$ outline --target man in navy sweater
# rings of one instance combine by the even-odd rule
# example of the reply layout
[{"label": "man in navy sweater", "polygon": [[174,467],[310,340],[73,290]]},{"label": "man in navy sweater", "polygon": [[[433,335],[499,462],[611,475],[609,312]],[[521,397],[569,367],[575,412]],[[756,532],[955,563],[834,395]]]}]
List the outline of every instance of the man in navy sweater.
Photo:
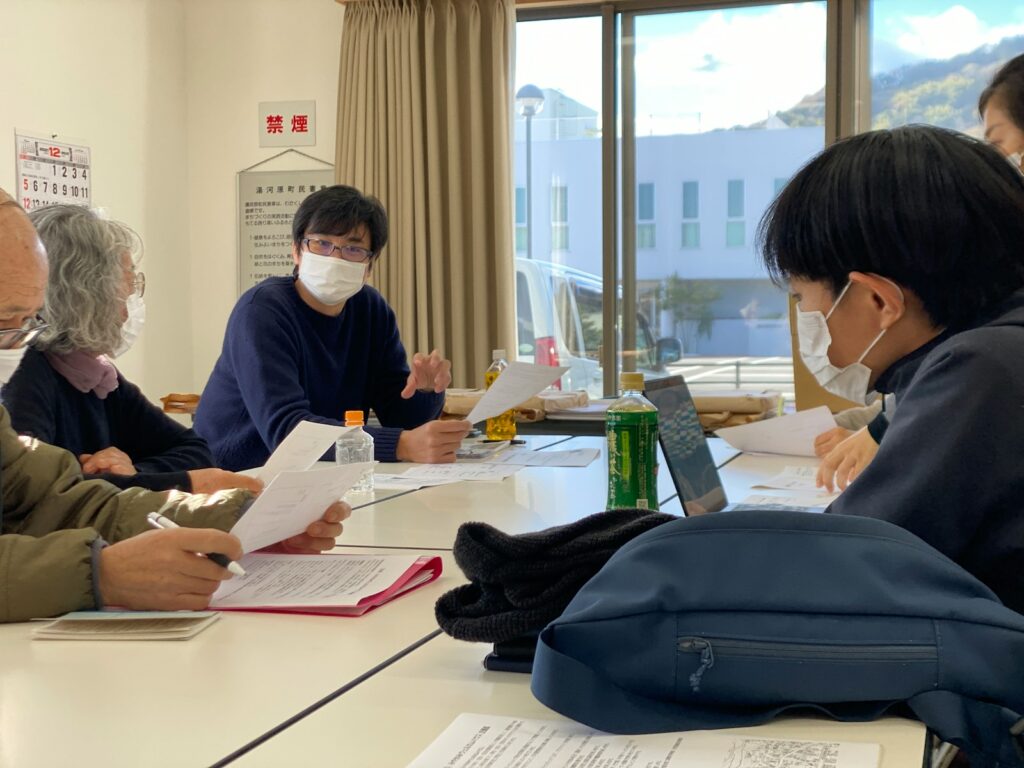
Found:
[{"label": "man in navy sweater", "polygon": [[222,351],[199,403],[194,428],[208,442],[220,467],[237,470],[261,465],[301,420],[342,425],[345,410],[374,410],[383,426],[366,428],[373,437],[378,461],[451,462],[470,425],[464,421],[438,421],[452,365],[435,350],[428,355],[415,354],[410,372],[393,311],[376,290],[365,284],[373,264],[388,239],[387,215],[380,203],[351,187],[337,185],[309,194],[296,213],[292,226],[295,276],[269,278],[243,294],[229,318]]},{"label": "man in navy sweater", "polygon": [[1024,178],[994,149],[963,135],[924,125],[862,134],[831,146],[802,169],[775,200],[761,225],[760,242],[769,273],[785,281],[797,302],[797,325],[801,356],[820,383],[834,393],[864,403],[877,393],[894,393],[898,404],[874,460],[827,509],[832,513],[881,518],[911,531],[985,582],[1009,607],[1024,613],[1024,276]]}]

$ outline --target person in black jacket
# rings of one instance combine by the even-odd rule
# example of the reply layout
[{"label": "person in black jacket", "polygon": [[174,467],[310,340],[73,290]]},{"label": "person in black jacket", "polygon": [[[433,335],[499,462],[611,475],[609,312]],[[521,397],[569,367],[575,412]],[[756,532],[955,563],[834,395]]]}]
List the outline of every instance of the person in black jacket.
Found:
[{"label": "person in black jacket", "polygon": [[865,133],[833,145],[810,162],[791,181],[766,213],[759,230],[759,246],[770,275],[786,283],[797,301],[797,327],[802,357],[821,384],[834,393],[865,403],[874,393],[895,393],[898,404],[875,459],[829,508],[829,512],[882,518],[908,529],[980,578],[1012,609],[1024,612],[1024,262],[1024,178],[996,149],[965,135],[926,125]]},{"label": "person in black jacket", "polygon": [[108,358],[126,351],[140,330],[143,317],[144,276],[134,267],[141,242],[132,230],[80,206],[60,205],[35,210],[29,214],[49,255],[49,278],[43,315],[48,327],[41,333],[0,395],[16,432],[64,448],[79,458],[85,475],[104,479],[118,486],[208,493],[232,487],[258,491],[262,485],[255,479],[217,469],[207,443],[192,430],[182,426],[148,401],[139,388],[124,378]]},{"label": "person in black jacket", "polygon": [[[1024,171],[1024,74],[1024,54],[1012,59],[1001,67],[981,94],[978,103],[978,113],[983,122],[985,139],[1001,152],[1013,166]],[[819,475],[822,485],[832,490],[833,484],[841,490],[845,488],[874,458],[888,425],[890,416],[895,407],[895,398],[888,397],[885,404],[886,408],[865,427],[856,431],[845,428],[842,417],[850,418],[851,411],[836,415],[839,426],[820,435],[815,442],[815,453],[824,459]]]}]

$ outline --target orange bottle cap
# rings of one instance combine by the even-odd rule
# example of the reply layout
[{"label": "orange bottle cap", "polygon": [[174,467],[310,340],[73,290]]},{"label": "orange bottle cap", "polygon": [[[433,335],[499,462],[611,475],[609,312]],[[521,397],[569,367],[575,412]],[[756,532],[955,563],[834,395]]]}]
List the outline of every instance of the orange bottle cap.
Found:
[{"label": "orange bottle cap", "polygon": [[345,411],[345,418],[346,426],[362,426],[364,423],[364,415],[363,411],[357,410],[351,410],[349,411]]}]

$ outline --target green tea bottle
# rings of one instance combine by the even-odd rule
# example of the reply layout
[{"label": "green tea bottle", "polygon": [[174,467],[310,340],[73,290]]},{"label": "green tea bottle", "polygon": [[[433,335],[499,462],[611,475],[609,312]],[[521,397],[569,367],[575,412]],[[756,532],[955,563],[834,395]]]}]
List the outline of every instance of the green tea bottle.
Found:
[{"label": "green tea bottle", "polygon": [[657,493],[656,470],[658,435],[658,410],[642,393],[644,382],[643,373],[622,373],[620,380],[622,396],[609,407],[606,417],[606,426],[608,466],[608,509],[635,508],[655,510],[659,509]]}]

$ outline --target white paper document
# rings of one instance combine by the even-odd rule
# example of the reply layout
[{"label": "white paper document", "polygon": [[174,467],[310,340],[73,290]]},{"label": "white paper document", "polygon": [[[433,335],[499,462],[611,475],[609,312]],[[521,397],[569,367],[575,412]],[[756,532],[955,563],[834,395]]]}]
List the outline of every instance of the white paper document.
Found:
[{"label": "white paper document", "polygon": [[601,454],[599,449],[579,449],[555,451],[539,451],[524,449],[505,452],[483,461],[489,464],[498,466],[563,467],[586,467]]},{"label": "white paper document", "polygon": [[781,496],[761,495],[749,495],[741,501],[740,505],[755,506],[778,506],[811,509],[817,508],[822,510],[838,497],[834,494],[826,495]]},{"label": "white paper document", "polygon": [[783,471],[771,478],[750,487],[755,488],[769,488],[774,489],[818,492],[816,484],[817,466],[807,467],[786,466]]},{"label": "white paper document", "polygon": [[455,483],[461,480],[454,478],[428,480],[389,474],[375,474],[374,485],[374,490],[417,490],[422,488]]},{"label": "white paper document", "polygon": [[837,426],[835,420],[826,405],[784,416],[767,419],[749,424],[716,430],[715,434],[737,449],[746,452],[779,454],[814,457],[814,439],[822,433]]},{"label": "white paper document", "polygon": [[516,361],[511,363],[498,377],[473,408],[466,418],[469,422],[474,424],[499,415],[510,409],[514,408],[538,394],[568,371],[568,367],[544,366]]},{"label": "white paper document", "polygon": [[268,546],[303,532],[307,526],[321,517],[328,506],[341,499],[359,479],[364,471],[373,465],[366,463],[359,463],[298,472],[282,472],[275,477],[233,527],[231,533],[239,538],[246,553]]},{"label": "white paper document", "polygon": [[308,421],[303,421],[298,423],[276,449],[263,467],[257,470],[258,477],[265,483],[270,483],[280,472],[308,470],[332,447],[340,436],[352,428]]},{"label": "white paper document", "polygon": [[211,609],[254,607],[264,608],[339,605],[355,605],[362,599],[382,592],[396,582],[418,559],[420,555],[351,555],[347,554],[299,555],[279,555],[258,553],[245,556],[240,562],[247,574],[244,578],[233,578],[223,582],[213,596]]},{"label": "white paper document", "polygon": [[710,731],[699,731],[638,735],[608,735],[571,722],[525,719],[488,715],[462,714],[407,768],[547,768],[572,765],[582,768],[648,768],[653,765],[662,768],[877,768],[881,746],[871,743],[791,740],[728,735]]},{"label": "white paper document", "polygon": [[453,464],[419,465],[404,472],[400,477],[422,481],[426,481],[424,485],[431,484],[435,481],[457,482],[462,481],[488,481],[492,482],[502,480],[518,471],[522,467],[514,465],[501,465],[477,463],[455,463]]}]

